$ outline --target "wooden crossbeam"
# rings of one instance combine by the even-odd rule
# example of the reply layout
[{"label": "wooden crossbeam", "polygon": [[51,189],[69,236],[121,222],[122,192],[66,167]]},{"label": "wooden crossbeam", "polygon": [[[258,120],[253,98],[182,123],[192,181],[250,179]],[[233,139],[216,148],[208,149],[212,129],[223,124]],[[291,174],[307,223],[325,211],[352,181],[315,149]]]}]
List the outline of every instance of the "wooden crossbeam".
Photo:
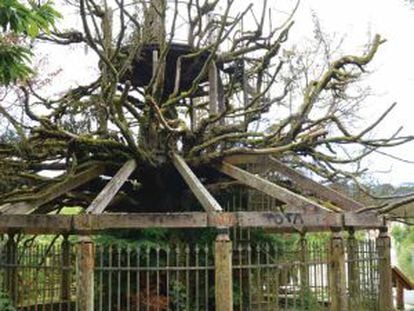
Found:
[{"label": "wooden crossbeam", "polygon": [[83,171],[56,184],[52,185],[45,190],[39,193],[36,199],[32,201],[12,203],[5,204],[0,207],[0,214],[25,214],[30,212],[43,205],[48,203],[62,195],[77,188],[86,183],[96,178],[100,175],[104,173],[104,165],[95,165]]},{"label": "wooden crossbeam", "polygon": [[191,190],[205,210],[207,212],[218,212],[223,210],[220,205],[215,199],[208,191],[186,163],[182,157],[174,153],[172,156],[173,163],[176,168],[183,178]]},{"label": "wooden crossbeam", "polygon": [[106,185],[98,195],[89,206],[86,211],[86,213],[95,214],[99,214],[103,212],[118,192],[122,186],[136,168],[136,160],[130,160],[125,163]]},{"label": "wooden crossbeam", "polygon": [[269,157],[271,162],[271,166],[278,172],[287,177],[302,190],[311,192],[312,193],[321,199],[329,201],[344,210],[348,211],[362,209],[364,205],[326,186],[324,186],[305,176],[299,173],[295,170],[289,167],[273,157]]},{"label": "wooden crossbeam", "polygon": [[0,217],[0,232],[17,232],[35,234],[55,234],[59,233],[82,234],[89,234],[110,229],[129,229],[160,228],[195,228],[218,227],[257,227],[271,229],[276,232],[295,232],[299,230],[308,231],[328,231],[334,229],[341,229],[352,226],[355,230],[370,228],[374,229],[384,227],[384,220],[380,217],[374,217],[370,214],[362,214],[352,215],[351,213],[341,214],[326,212],[292,213],[270,212],[226,212],[216,213],[194,212],[185,212],[183,213],[150,213],[116,214],[111,213],[97,214],[65,215],[42,215],[38,214],[18,215],[5,214]]},{"label": "wooden crossbeam", "polygon": [[236,156],[231,156],[224,159],[227,162],[234,165],[249,163],[259,163],[269,159],[267,164],[286,177],[302,190],[310,192],[319,198],[330,202],[343,210],[350,211],[357,210],[365,207],[364,205],[356,201],[329,187],[321,185],[310,178],[298,172],[271,156],[243,155]]},{"label": "wooden crossbeam", "polygon": [[305,209],[310,207],[319,209],[332,211],[339,212],[339,209],[334,209],[323,206],[289,190],[284,188],[261,177],[248,172],[235,166],[223,161],[221,164],[216,167],[219,171],[235,179],[252,188],[264,193],[281,201],[291,206],[296,207],[305,208]]}]

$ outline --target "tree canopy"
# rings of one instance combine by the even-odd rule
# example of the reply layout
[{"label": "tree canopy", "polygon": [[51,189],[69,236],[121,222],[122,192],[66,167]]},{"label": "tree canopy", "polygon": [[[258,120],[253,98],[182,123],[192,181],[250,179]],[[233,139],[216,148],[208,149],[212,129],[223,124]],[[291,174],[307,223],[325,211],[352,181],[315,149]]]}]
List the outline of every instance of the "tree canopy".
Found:
[{"label": "tree canopy", "polygon": [[[235,0],[175,1],[113,1],[80,0],[72,4],[78,11],[82,25],[68,30],[52,30],[59,15],[48,2],[40,5],[31,2],[26,6],[15,0],[5,0],[0,5],[0,21],[3,27],[0,43],[0,82],[6,85],[26,77],[31,71],[28,62],[32,52],[22,43],[39,40],[59,45],[85,45],[99,57],[99,77],[89,84],[69,89],[63,95],[50,97],[39,94],[31,81],[19,85],[19,98],[10,112],[0,107],[0,113],[17,135],[13,142],[3,141],[0,145],[0,203],[35,202],[48,195],[52,185],[92,169],[97,165],[105,165],[105,174],[110,176],[129,159],[136,160],[137,168],[118,200],[127,199],[131,210],[143,210],[164,205],[179,206],[186,191],[171,163],[172,153],[179,154],[193,167],[204,183],[210,185],[226,181],[225,177],[209,169],[225,157],[237,155],[271,155],[295,168],[311,172],[324,180],[355,180],[367,168],[356,165],[375,150],[399,145],[412,140],[412,136],[403,135],[400,128],[386,137],[377,137],[372,134],[393,108],[394,104],[361,129],[353,127],[352,121],[363,98],[355,86],[367,72],[368,67],[384,40],[376,34],[365,50],[329,61],[317,70],[285,46],[292,28],[295,7],[286,19],[279,22],[269,12],[267,2],[240,7]],[[87,206],[105,182],[102,178],[64,195],[65,205]],[[54,178],[38,174],[45,170],[64,173]],[[317,37],[315,44],[320,52],[326,42]],[[42,211],[49,211],[57,208],[52,200]],[[349,172],[347,164],[355,164]]]}]

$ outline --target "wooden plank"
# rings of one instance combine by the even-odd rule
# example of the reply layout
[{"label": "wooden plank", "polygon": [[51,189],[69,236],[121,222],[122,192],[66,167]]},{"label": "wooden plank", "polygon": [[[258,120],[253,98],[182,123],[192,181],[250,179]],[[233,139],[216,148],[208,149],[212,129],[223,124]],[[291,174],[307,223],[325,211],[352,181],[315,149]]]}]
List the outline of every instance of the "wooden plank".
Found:
[{"label": "wooden plank", "polygon": [[192,171],[188,165],[187,165],[182,157],[174,153],[172,157],[174,165],[200,203],[207,212],[218,212],[223,210],[220,205],[204,186]]},{"label": "wooden plank", "polygon": [[379,216],[372,212],[358,213],[354,213],[350,212],[343,215],[344,219],[344,223],[346,227],[349,227],[361,229],[372,227],[373,225],[377,227],[386,227],[385,217]]},{"label": "wooden plank", "polygon": [[[86,234],[111,229],[124,229],[165,228],[194,228],[217,227],[250,227],[271,228],[279,232],[316,231],[328,231],[334,228],[347,228],[346,218],[339,214],[324,212],[301,213],[263,212],[227,212],[215,213],[193,212],[185,212],[183,213],[150,213],[116,214],[107,213],[103,214],[57,215],[42,215],[38,214],[18,215],[5,214],[0,217],[0,232],[45,233],[69,233]],[[352,222],[352,226],[356,229],[375,228],[382,228],[384,225],[379,225],[377,219],[368,224],[366,219],[359,224],[356,217]]]},{"label": "wooden plank", "polygon": [[0,212],[3,214],[24,214],[28,213],[45,204],[48,203],[62,195],[77,188],[82,185],[98,177],[104,172],[104,165],[95,165],[90,168],[75,175],[56,184],[52,185],[45,190],[40,192],[37,199],[32,201],[24,202],[19,202],[11,204],[5,204],[0,207]]},{"label": "wooden plank", "polygon": [[329,201],[344,210],[348,211],[362,209],[364,205],[348,197],[337,191],[326,186],[321,185],[310,178],[297,172],[297,171],[289,167],[275,158],[271,156],[243,155],[226,157],[225,161],[232,164],[255,163],[263,162],[267,158],[271,160],[267,163],[278,172],[288,178],[303,191],[308,191],[321,199]]},{"label": "wooden plank", "polygon": [[223,161],[221,165],[217,166],[217,169],[221,172],[239,181],[252,188],[264,193],[277,199],[285,203],[294,207],[309,208],[309,207],[316,208],[324,210],[330,210],[339,211],[340,210],[328,208],[310,200],[302,196],[284,188],[269,181],[259,176],[255,175],[237,167]]},{"label": "wooden plank", "polygon": [[131,174],[136,168],[136,164],[135,160],[130,160],[125,163],[107,184],[89,206],[85,213],[98,214],[102,213],[118,192],[122,186]]},{"label": "wooden plank", "polygon": [[303,190],[308,191],[312,193],[321,199],[327,200],[346,211],[362,209],[364,205],[326,186],[321,185],[310,178],[299,173],[295,170],[291,168],[279,161],[273,157],[269,157],[272,168],[274,168],[280,173],[287,177],[296,185]]}]

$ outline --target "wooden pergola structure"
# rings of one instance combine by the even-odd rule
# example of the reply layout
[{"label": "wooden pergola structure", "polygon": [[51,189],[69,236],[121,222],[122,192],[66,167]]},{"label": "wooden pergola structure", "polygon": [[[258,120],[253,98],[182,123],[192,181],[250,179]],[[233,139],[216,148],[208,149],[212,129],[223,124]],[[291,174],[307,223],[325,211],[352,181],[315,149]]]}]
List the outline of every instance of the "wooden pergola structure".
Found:
[{"label": "wooden pergola structure", "polygon": [[[301,174],[274,158],[266,156],[244,155],[228,157],[217,163],[213,169],[235,180],[239,183],[283,202],[288,208],[278,211],[251,211],[225,212],[218,202],[203,184],[183,158],[177,154],[172,154],[172,162],[204,210],[203,212],[133,213],[122,213],[106,212],[107,207],[137,167],[134,160],[127,161],[111,179],[88,207],[85,214],[71,215],[31,213],[45,204],[58,199],[62,195],[100,176],[105,168],[99,166],[54,185],[52,190],[34,202],[22,202],[0,206],[0,232],[13,235],[17,233],[79,235],[87,236],[108,229],[175,228],[199,228],[214,227],[219,229],[215,244],[216,296],[216,311],[232,310],[232,278],[231,259],[232,245],[228,228],[266,228],[274,232],[297,232],[303,234],[314,231],[331,231],[332,235],[330,256],[335,264],[332,268],[334,272],[330,278],[333,289],[331,310],[347,310],[348,304],[345,269],[345,243],[341,231],[347,230],[352,236],[355,230],[370,229],[379,229],[380,233],[377,241],[378,253],[382,258],[379,269],[380,283],[380,310],[389,310],[392,305],[392,290],[390,256],[390,241],[387,231],[386,219],[370,211],[365,211],[362,204],[328,187],[324,186]],[[80,310],[93,310],[93,245],[90,240],[84,238],[79,251],[84,255],[79,267],[82,270],[79,295]],[[239,167],[249,163],[261,163],[265,160],[271,170],[287,178],[299,191],[295,192]],[[318,198],[318,202],[299,193],[306,193]]]},{"label": "wooden pergola structure", "polygon": [[[348,231],[353,238],[355,230],[378,229],[380,233],[377,241],[378,253],[382,259],[379,266],[380,286],[379,303],[380,311],[389,311],[392,305],[392,290],[390,256],[390,241],[387,231],[386,218],[371,211],[365,211],[364,205],[299,173],[272,156],[251,153],[222,157],[211,163],[208,169],[236,181],[240,185],[248,187],[275,199],[286,207],[277,211],[245,211],[231,212],[225,211],[218,201],[198,177],[193,169],[199,164],[188,161],[176,151],[168,155],[173,166],[204,210],[198,211],[154,213],[148,212],[126,213],[107,212],[107,208],[137,168],[137,162],[132,159],[127,161],[111,178],[86,209],[84,214],[74,215],[50,214],[43,207],[52,202],[65,206],[58,198],[97,179],[105,173],[107,168],[99,164],[55,184],[37,194],[35,200],[3,204],[0,208],[0,232],[12,235],[20,233],[31,234],[45,234],[80,235],[85,236],[79,246],[80,260],[78,267],[81,272],[78,291],[79,311],[93,311],[93,244],[87,236],[110,229],[179,228],[217,228],[218,234],[215,243],[215,295],[217,311],[231,311],[233,307],[232,262],[232,244],[229,233],[229,228],[266,228],[274,232],[294,232],[304,234],[308,232],[332,232],[331,247],[331,273],[329,277],[332,285],[331,300],[331,310],[348,310],[346,272],[352,277],[353,269],[345,270],[345,243],[341,231]],[[191,58],[192,67],[180,62],[182,56],[190,52],[186,47],[174,45],[171,49],[171,58],[168,62],[167,74],[172,73],[173,77],[165,87],[164,97],[179,89],[185,89],[199,73],[208,55],[202,53],[198,59]],[[138,72],[133,71],[124,77],[137,86],[147,85],[151,79],[157,64],[158,54],[157,45],[147,45],[143,52],[143,61],[134,65],[145,70]],[[212,114],[220,112],[219,83],[218,65],[212,60],[207,75],[200,83],[208,81],[209,90],[206,94],[209,98],[209,110]],[[245,169],[245,165],[265,163],[270,170],[287,179],[295,186],[295,192]]]}]

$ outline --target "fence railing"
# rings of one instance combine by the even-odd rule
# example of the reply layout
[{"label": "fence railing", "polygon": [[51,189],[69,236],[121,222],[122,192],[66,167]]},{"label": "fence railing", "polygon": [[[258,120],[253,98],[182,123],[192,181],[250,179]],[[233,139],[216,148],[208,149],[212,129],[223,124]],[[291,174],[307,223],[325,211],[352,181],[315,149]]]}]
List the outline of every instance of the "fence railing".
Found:
[{"label": "fence railing", "polygon": [[[358,241],[354,239],[344,239],[343,275],[338,275],[336,259],[332,255],[331,242],[310,242],[303,238],[293,245],[281,245],[277,243],[256,244],[250,243],[235,243],[231,251],[231,262],[233,309],[238,311],[253,310],[327,310],[336,299],[338,284],[334,284],[343,277],[346,285],[347,303],[349,310],[376,310],[379,302],[381,265],[382,259],[374,240]],[[207,245],[144,246],[140,245],[94,245],[93,288],[94,311],[162,311],[166,310],[183,311],[216,310],[216,284],[214,247]],[[81,248],[65,240],[59,245],[50,246],[36,245],[18,245],[11,239],[0,246],[0,291],[7,294],[16,310],[82,310],[78,304],[80,274],[84,273],[80,264]]]}]

